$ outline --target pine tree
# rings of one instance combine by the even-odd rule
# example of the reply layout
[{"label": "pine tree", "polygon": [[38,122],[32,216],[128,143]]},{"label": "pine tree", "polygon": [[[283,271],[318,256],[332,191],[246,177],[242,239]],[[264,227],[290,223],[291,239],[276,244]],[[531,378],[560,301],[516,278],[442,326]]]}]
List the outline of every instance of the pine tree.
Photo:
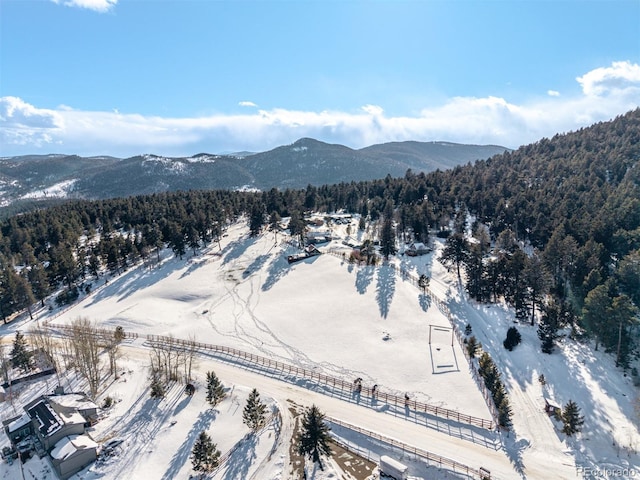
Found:
[{"label": "pine tree", "polygon": [[493,392],[496,380],[499,376],[499,373],[493,361],[487,352],[483,352],[479,359],[479,375],[483,378],[485,385],[489,391]]},{"label": "pine tree", "polygon": [[468,322],[465,327],[465,328],[464,332],[466,336],[468,336],[472,334],[472,327]]},{"label": "pine tree", "polygon": [[264,205],[259,202],[255,202],[251,208],[249,219],[249,224],[250,236],[254,237],[259,235],[262,229],[264,222],[264,218],[265,214],[264,209]]},{"label": "pine tree", "polygon": [[214,406],[222,400],[225,396],[224,389],[223,385],[214,372],[207,372],[207,391],[206,398],[207,402]]},{"label": "pine tree", "polygon": [[421,289],[422,289],[424,295],[425,293],[426,295],[426,290],[430,283],[430,279],[427,275],[423,274],[419,277],[418,284]]},{"label": "pine tree", "polygon": [[386,206],[385,209],[380,236],[381,252],[385,259],[388,260],[389,256],[394,255],[397,251],[395,244],[395,233],[393,225],[393,204],[389,201]]},{"label": "pine tree", "polygon": [[199,435],[193,447],[191,457],[193,468],[196,472],[209,472],[218,467],[220,462],[221,452],[217,449],[217,445],[213,442],[210,436],[203,430]]},{"label": "pine tree", "polygon": [[481,348],[481,344],[477,341],[476,337],[472,335],[468,340],[466,345],[467,351],[469,355],[470,358],[475,358],[475,356],[478,351]]},{"label": "pine tree", "polygon": [[543,307],[543,311],[537,332],[538,338],[540,339],[542,352],[549,354],[553,353],[554,347],[554,341],[556,337],[560,321],[564,313],[563,306],[552,300],[549,304]]},{"label": "pine tree", "polygon": [[165,391],[163,386],[158,375],[154,375],[152,378],[150,388],[151,389],[150,394],[151,398],[163,398],[165,395]]},{"label": "pine tree", "polygon": [[518,331],[516,327],[510,327],[507,332],[506,338],[503,342],[503,346],[510,351],[521,342],[521,335]]},{"label": "pine tree", "polygon": [[584,416],[580,416],[580,409],[574,401],[570,400],[564,407],[562,413],[563,428],[562,430],[566,435],[570,436],[575,433],[580,432],[584,423]]},{"label": "pine tree", "polygon": [[457,275],[459,279],[461,278],[460,269],[460,265],[466,261],[469,253],[469,246],[463,235],[459,233],[455,233],[446,240],[444,249],[442,251],[440,259],[444,265],[455,265],[457,269]]},{"label": "pine tree", "polygon": [[266,405],[261,401],[259,392],[254,388],[250,393],[243,411],[243,422],[254,432],[260,429],[265,424],[266,410]]},{"label": "pine tree", "polygon": [[27,372],[33,368],[33,354],[27,347],[26,337],[19,331],[17,331],[13,344],[13,348],[10,355],[13,368],[20,368],[22,371]]},{"label": "pine tree", "polygon": [[549,354],[553,353],[554,347],[554,340],[556,331],[550,323],[543,317],[540,322],[537,332],[538,337],[541,341],[541,349],[543,353]]},{"label": "pine tree", "polygon": [[505,428],[509,428],[512,424],[511,418],[512,416],[512,410],[508,398],[505,396],[498,407],[498,421],[499,425]]},{"label": "pine tree", "polygon": [[317,462],[321,470],[323,470],[321,459],[322,456],[329,456],[332,452],[329,445],[330,437],[329,433],[330,429],[324,420],[324,415],[314,404],[304,415],[302,422],[302,429],[299,440],[298,447],[298,453],[303,456],[309,456],[313,462]]}]

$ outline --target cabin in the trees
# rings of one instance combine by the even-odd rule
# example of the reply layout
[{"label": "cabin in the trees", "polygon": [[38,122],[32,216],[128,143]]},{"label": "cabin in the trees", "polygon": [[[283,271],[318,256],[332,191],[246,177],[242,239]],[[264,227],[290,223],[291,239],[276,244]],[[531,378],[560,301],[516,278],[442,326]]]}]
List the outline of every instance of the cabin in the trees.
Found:
[{"label": "cabin in the trees", "polygon": [[311,257],[316,256],[322,253],[313,245],[309,245],[304,248],[302,253],[287,256],[288,263],[293,263],[304,260]]},{"label": "cabin in the trees", "polygon": [[421,242],[413,242],[405,249],[405,254],[409,256],[417,256],[424,255],[430,253],[431,249],[425,244]]},{"label": "cabin in the trees", "polygon": [[311,231],[306,234],[305,243],[308,245],[331,242],[332,238],[331,234],[328,232]]}]

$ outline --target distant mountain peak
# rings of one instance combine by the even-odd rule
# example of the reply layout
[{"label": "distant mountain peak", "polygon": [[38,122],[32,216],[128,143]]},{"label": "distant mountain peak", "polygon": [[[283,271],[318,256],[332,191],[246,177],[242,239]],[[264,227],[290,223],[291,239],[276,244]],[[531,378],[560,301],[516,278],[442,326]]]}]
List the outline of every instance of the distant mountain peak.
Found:
[{"label": "distant mountain peak", "polygon": [[122,159],[104,156],[85,158],[73,155],[38,156],[33,155],[0,160],[0,178],[3,183],[0,192],[0,205],[8,205],[17,199],[45,201],[55,196],[94,199],[147,194],[167,191],[224,189],[261,190],[292,188],[304,188],[310,184],[316,186],[381,178],[388,176],[401,177],[410,169],[415,172],[428,172],[438,169],[443,170],[480,159],[486,159],[507,149],[500,147],[473,146],[443,142],[395,142],[356,150],[340,144],[328,143],[304,136],[289,145],[283,145],[268,151],[256,153],[212,154],[203,152],[183,157],[171,157],[148,153]]}]

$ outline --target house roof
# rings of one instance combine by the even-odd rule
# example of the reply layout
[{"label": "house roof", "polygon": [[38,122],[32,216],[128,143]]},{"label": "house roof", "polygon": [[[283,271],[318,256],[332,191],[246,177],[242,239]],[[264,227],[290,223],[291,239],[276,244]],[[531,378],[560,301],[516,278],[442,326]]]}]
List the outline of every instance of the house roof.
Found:
[{"label": "house roof", "polygon": [[56,413],[51,406],[45,399],[42,399],[26,410],[29,416],[37,421],[39,431],[44,436],[48,436],[54,433],[62,427],[63,421]]},{"label": "house roof", "polygon": [[58,414],[64,423],[65,425],[78,424],[85,424],[85,419],[79,412],[75,411],[73,412],[61,412]]},{"label": "house roof", "polygon": [[71,394],[53,395],[47,397],[51,403],[67,408],[74,408],[78,410],[84,410],[97,409],[98,407],[95,403],[90,400],[84,395],[76,393],[69,393]]},{"label": "house roof", "polygon": [[27,425],[31,422],[31,417],[25,412],[22,416],[7,425],[8,432],[14,432]]},{"label": "house roof", "polygon": [[86,435],[71,435],[58,441],[51,452],[51,457],[59,460],[63,460],[75,454],[77,451],[92,448],[97,448],[99,445]]}]

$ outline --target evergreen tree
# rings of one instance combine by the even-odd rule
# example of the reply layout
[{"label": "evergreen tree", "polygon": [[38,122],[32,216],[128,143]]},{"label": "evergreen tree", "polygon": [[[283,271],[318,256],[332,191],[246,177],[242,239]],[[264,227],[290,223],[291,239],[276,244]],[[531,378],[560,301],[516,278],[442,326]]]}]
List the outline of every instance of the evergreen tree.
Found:
[{"label": "evergreen tree", "polygon": [[610,313],[609,317],[612,331],[617,325],[616,354],[616,367],[622,366],[628,369],[629,363],[629,356],[633,347],[633,336],[629,332],[628,327],[638,323],[638,314],[640,310],[625,293],[614,298],[610,309]]},{"label": "evergreen tree", "polygon": [[277,211],[272,211],[269,217],[269,229],[274,232],[274,242],[277,243],[277,234],[279,229],[279,225],[281,220],[281,218]]},{"label": "evergreen tree", "polygon": [[321,460],[321,456],[329,456],[332,452],[329,445],[330,437],[329,433],[330,428],[324,420],[324,414],[320,412],[317,406],[314,405],[306,411],[302,420],[302,429],[298,445],[298,454],[310,457],[313,462],[317,462],[322,471],[323,467]]},{"label": "evergreen tree", "polygon": [[243,411],[243,421],[251,430],[256,431],[260,429],[265,424],[266,410],[266,405],[261,401],[259,392],[254,388],[250,393]]},{"label": "evergreen tree", "polygon": [[461,278],[460,271],[460,265],[466,261],[469,253],[469,247],[467,241],[461,233],[455,233],[448,237],[441,255],[441,260],[445,265],[450,264],[455,265],[457,269],[457,274],[458,278]]},{"label": "evergreen tree", "polygon": [[260,202],[255,202],[251,208],[249,219],[249,224],[250,236],[254,237],[260,234],[262,227],[263,227],[265,214],[264,209],[264,205]]},{"label": "evergreen tree", "polygon": [[465,270],[467,281],[465,287],[471,297],[479,301],[483,301],[488,300],[486,280],[485,267],[481,250],[477,245],[475,245],[470,247],[469,252],[465,261]]},{"label": "evergreen tree", "polygon": [[512,424],[511,418],[513,414],[508,398],[505,396],[498,407],[498,421],[499,425],[505,428],[509,428]]},{"label": "evergreen tree", "polygon": [[510,327],[507,332],[506,338],[503,342],[503,346],[510,351],[521,342],[521,335],[518,331],[516,327]]},{"label": "evergreen tree", "polygon": [[472,327],[468,322],[465,327],[465,328],[464,332],[466,336],[467,336],[471,335],[472,331]]},{"label": "evergreen tree", "polygon": [[537,332],[538,337],[541,341],[541,346],[543,353],[552,354],[554,347],[554,343],[560,323],[564,322],[567,314],[564,302],[560,303],[553,300],[543,307],[543,311]]},{"label": "evergreen tree", "polygon": [[418,281],[418,285],[422,290],[424,295],[425,293],[426,295],[426,290],[428,287],[430,283],[430,279],[427,275],[423,274],[421,274]]},{"label": "evergreen tree", "polygon": [[481,348],[481,344],[477,341],[476,337],[472,335],[467,341],[466,347],[470,358],[475,358],[475,356],[480,348]]},{"label": "evergreen tree", "polygon": [[153,398],[163,398],[165,395],[165,391],[161,381],[158,375],[153,375],[151,381],[150,390],[151,388],[150,395]]},{"label": "evergreen tree", "polygon": [[25,373],[29,371],[33,368],[33,353],[28,348],[26,339],[20,331],[17,331],[15,337],[13,344],[13,348],[10,354],[11,361],[13,368],[19,368]]},{"label": "evergreen tree", "polygon": [[37,300],[41,301],[41,306],[44,307],[44,300],[51,292],[50,287],[44,266],[39,261],[31,265],[27,275],[33,294]]},{"label": "evergreen tree", "polygon": [[603,284],[596,287],[588,293],[585,299],[582,318],[589,332],[595,336],[595,350],[598,350],[599,339],[601,340],[604,332],[602,332],[602,324],[608,316],[612,303],[612,299],[609,295],[609,290],[608,286]]},{"label": "evergreen tree", "polygon": [[224,387],[223,385],[214,372],[207,372],[207,389],[206,400],[213,406],[217,405],[225,396]]},{"label": "evergreen tree", "polygon": [[562,430],[566,435],[570,436],[575,433],[580,432],[584,423],[584,416],[580,416],[580,409],[574,401],[570,400],[564,407],[562,413],[563,428]]},{"label": "evergreen tree", "polygon": [[289,224],[289,228],[290,234],[292,238],[298,237],[301,245],[303,244],[304,237],[306,228],[306,224],[302,215],[299,211],[295,210],[291,212]]},{"label": "evergreen tree", "polygon": [[549,354],[553,353],[554,347],[555,331],[551,325],[551,324],[543,320],[541,320],[537,331],[538,337],[541,341],[541,349],[543,353]]},{"label": "evergreen tree", "polygon": [[213,442],[210,436],[203,430],[199,435],[192,449],[191,458],[193,469],[197,472],[202,472],[206,473],[211,471],[218,467],[220,463],[221,452],[217,449],[217,445]]},{"label": "evergreen tree", "polygon": [[493,392],[496,381],[499,377],[499,373],[495,364],[487,352],[483,352],[479,359],[479,369],[478,371],[481,377],[483,378],[485,385],[489,391]]},{"label": "evergreen tree", "polygon": [[380,237],[380,244],[381,252],[385,259],[388,260],[389,256],[394,255],[397,251],[395,240],[395,231],[393,225],[393,204],[389,201],[385,208]]},{"label": "evergreen tree", "polygon": [[523,273],[524,280],[528,288],[527,293],[527,298],[531,306],[531,312],[530,325],[534,325],[536,307],[539,307],[550,283],[549,276],[541,259],[536,253],[527,259]]}]

